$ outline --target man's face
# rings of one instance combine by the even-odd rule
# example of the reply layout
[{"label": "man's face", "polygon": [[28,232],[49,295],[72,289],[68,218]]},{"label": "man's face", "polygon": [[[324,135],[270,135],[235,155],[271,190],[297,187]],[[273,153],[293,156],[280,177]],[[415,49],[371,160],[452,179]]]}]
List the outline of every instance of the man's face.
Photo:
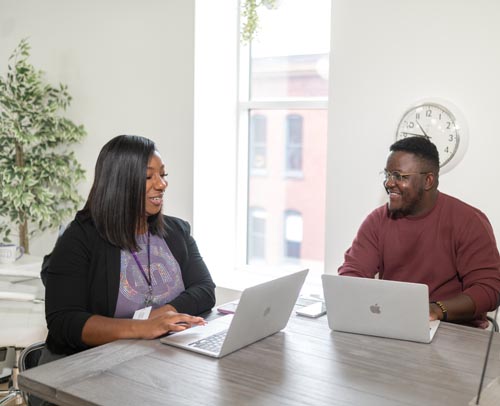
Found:
[{"label": "man's face", "polygon": [[384,183],[386,189],[389,196],[388,209],[393,213],[405,216],[417,216],[425,213],[428,209],[425,205],[424,197],[426,176],[426,169],[420,160],[413,154],[401,151],[391,152],[388,158],[385,170],[389,173],[397,172],[403,175],[399,181],[390,175]]}]

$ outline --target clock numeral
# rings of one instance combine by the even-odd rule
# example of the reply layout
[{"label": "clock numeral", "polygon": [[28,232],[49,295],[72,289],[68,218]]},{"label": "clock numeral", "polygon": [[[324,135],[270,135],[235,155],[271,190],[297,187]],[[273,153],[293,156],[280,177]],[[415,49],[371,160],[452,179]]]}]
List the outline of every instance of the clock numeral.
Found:
[{"label": "clock numeral", "polygon": [[444,152],[449,153],[449,147],[446,147],[444,150]]},{"label": "clock numeral", "polygon": [[446,125],[446,129],[450,129],[451,127],[451,122],[448,121]]},{"label": "clock numeral", "polygon": [[420,112],[417,112],[416,115],[416,120],[419,120],[420,118]]},{"label": "clock numeral", "polygon": [[453,142],[455,137],[453,134],[449,134],[449,140],[448,138],[449,142]]},{"label": "clock numeral", "polygon": [[432,115],[432,110],[428,109],[427,111],[426,109],[426,117],[431,117]]},{"label": "clock numeral", "polygon": [[439,120],[441,120],[442,116],[441,112],[440,114],[439,112]]},{"label": "clock numeral", "polygon": [[410,121],[408,125],[409,128],[414,128],[415,126],[414,122],[412,121]]}]

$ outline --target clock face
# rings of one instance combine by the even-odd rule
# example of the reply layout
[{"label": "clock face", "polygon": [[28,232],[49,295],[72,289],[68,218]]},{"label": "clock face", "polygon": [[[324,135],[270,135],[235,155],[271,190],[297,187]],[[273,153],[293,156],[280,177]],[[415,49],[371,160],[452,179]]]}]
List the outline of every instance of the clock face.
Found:
[{"label": "clock face", "polygon": [[460,146],[462,133],[460,125],[457,121],[455,116],[452,112],[442,105],[437,103],[423,103],[409,109],[403,116],[398,126],[396,140],[413,136],[422,136],[427,138],[436,145],[439,153],[440,163],[441,168],[450,164],[456,155]]}]

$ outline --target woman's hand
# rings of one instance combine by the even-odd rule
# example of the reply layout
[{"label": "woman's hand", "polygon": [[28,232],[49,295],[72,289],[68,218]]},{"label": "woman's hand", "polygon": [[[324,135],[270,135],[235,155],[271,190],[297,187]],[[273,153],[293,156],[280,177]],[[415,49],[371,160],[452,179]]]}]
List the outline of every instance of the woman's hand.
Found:
[{"label": "woman's hand", "polygon": [[169,303],[158,308],[151,310],[149,317],[150,319],[158,316],[168,311],[176,312],[177,314],[177,309],[171,305]]},{"label": "woman's hand", "polygon": [[203,318],[175,312],[176,311],[167,310],[153,316],[146,320],[144,320],[140,324],[140,329],[139,338],[153,339],[172,331],[182,331],[195,325],[205,325],[206,323]]},{"label": "woman's hand", "polygon": [[196,325],[202,325],[207,324],[203,318],[180,313],[170,310],[166,310],[162,306],[162,310],[146,320],[141,320],[110,318],[98,315],[91,316],[84,325],[82,333],[82,341],[89,346],[95,346],[100,345],[120,339],[133,339],[138,338],[149,339],[153,339],[172,331],[181,331]]}]

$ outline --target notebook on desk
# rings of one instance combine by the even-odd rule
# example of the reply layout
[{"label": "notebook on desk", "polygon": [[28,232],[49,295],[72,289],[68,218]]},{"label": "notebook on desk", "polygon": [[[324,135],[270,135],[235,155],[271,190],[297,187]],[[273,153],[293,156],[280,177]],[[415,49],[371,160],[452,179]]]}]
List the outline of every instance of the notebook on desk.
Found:
[{"label": "notebook on desk", "polygon": [[275,333],[281,330],[286,326],[307,274],[309,270],[304,270],[248,288],[243,291],[234,314],[223,316],[210,322],[204,326],[198,326],[161,338],[162,343],[178,347],[213,357],[219,358]]},{"label": "notebook on desk", "polygon": [[440,321],[429,321],[429,298],[427,285],[423,284],[400,282],[385,280],[323,274],[322,279],[329,327],[333,330],[427,343],[431,343]]}]

